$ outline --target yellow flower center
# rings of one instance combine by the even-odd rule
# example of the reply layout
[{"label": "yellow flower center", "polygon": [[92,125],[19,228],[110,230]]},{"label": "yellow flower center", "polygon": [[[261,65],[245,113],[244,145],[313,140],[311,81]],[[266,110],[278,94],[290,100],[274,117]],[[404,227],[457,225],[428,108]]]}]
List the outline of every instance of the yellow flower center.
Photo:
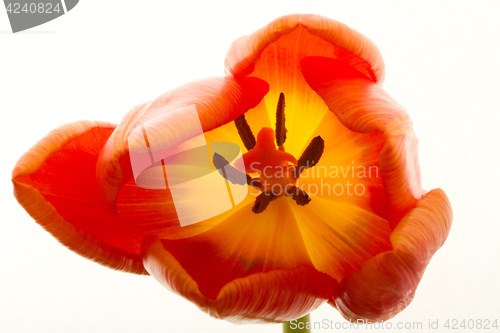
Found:
[{"label": "yellow flower center", "polygon": [[[243,155],[244,167],[246,174],[247,184],[263,192],[257,197],[252,211],[257,214],[262,212],[266,209],[270,202],[282,196],[290,196],[301,206],[308,204],[311,199],[305,191],[296,186],[297,181],[302,171],[317,164],[324,150],[324,140],[319,136],[314,138],[298,160],[292,155],[285,152],[284,144],[286,140],[285,113],[285,103],[284,94],[280,93],[276,115],[276,133],[270,127],[263,127],[259,132],[256,140],[243,114],[235,122],[239,134],[248,152]],[[233,175],[239,171],[233,168],[228,168],[228,163],[222,156],[214,154],[214,163],[220,171],[224,167],[226,171],[221,171],[223,177],[233,182]],[[248,174],[258,174],[259,178],[253,178]]]}]

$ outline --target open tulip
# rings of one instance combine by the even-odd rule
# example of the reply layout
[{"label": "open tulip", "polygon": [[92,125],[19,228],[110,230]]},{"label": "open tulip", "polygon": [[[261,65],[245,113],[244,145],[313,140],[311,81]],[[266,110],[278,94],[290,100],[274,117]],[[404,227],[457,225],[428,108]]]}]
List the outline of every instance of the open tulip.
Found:
[{"label": "open tulip", "polygon": [[[252,34],[236,40],[231,46],[225,60],[226,76],[195,81],[163,94],[155,100],[134,107],[118,125],[96,121],[81,121],[61,126],[51,132],[20,158],[13,171],[14,192],[18,201],[35,220],[63,244],[80,255],[113,269],[152,276],[167,288],[191,301],[212,316],[236,322],[251,321],[281,322],[301,317],[326,302],[338,309],[346,319],[388,320],[410,303],[429,260],[445,241],[451,225],[452,215],[450,204],[443,190],[422,191],[416,139],[408,113],[380,87],[384,78],[384,64],[378,49],[370,40],[341,23],[316,15],[291,15],[279,18]],[[224,213],[192,225],[180,227],[169,189],[150,190],[137,186],[132,173],[128,138],[134,129],[148,122],[156,140],[166,149],[175,147],[198,134],[191,123],[183,121],[182,113],[172,111],[191,105],[196,106],[206,142],[224,141],[237,143],[244,152],[245,172],[259,181],[288,186],[297,192],[262,199],[260,207],[255,196],[268,190],[264,187],[250,188],[250,194],[239,204]],[[271,168],[286,167],[288,173],[285,182],[263,175],[262,170],[248,170],[247,161],[260,161]],[[304,172],[295,173],[295,167],[305,161],[314,163]],[[258,134],[255,142],[248,144],[252,130]],[[200,203],[192,200],[193,211],[200,208]]]}]

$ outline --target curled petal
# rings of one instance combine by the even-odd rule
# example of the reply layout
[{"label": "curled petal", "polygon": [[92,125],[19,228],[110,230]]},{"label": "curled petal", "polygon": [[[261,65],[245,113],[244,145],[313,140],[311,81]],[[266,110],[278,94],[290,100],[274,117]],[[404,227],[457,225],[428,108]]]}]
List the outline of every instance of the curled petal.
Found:
[{"label": "curled petal", "polygon": [[409,305],[414,296],[418,284],[428,263],[433,255],[443,244],[449,232],[452,221],[452,215],[451,206],[445,193],[440,189],[435,189],[426,194],[417,204],[400,222],[391,236],[391,240],[394,250],[379,254],[364,263],[359,271],[354,272],[351,276],[344,279],[337,287],[335,298],[328,302],[335,306],[346,319],[377,321],[390,319]]},{"label": "curled petal", "polygon": [[377,84],[363,76],[360,72],[353,68],[348,68],[343,61],[324,57],[306,57],[301,62],[302,72],[308,84],[325,102],[329,108],[345,126],[354,131],[364,133],[379,131],[383,133],[384,139],[384,146],[380,154],[380,169],[388,201],[389,220],[393,229],[403,216],[412,208],[421,196],[421,183],[418,159],[418,141],[412,127],[412,123],[405,109],[396,102]]},{"label": "curled petal", "polygon": [[201,309],[214,317],[238,323],[261,322],[279,322],[288,321],[303,316],[324,303],[333,292],[335,281],[327,275],[319,272],[310,266],[302,265],[295,268],[274,270],[267,272],[252,274],[242,278],[237,278],[225,284],[215,298],[210,298],[201,293],[196,282],[170,252],[166,250],[160,239],[150,237],[143,244],[143,254],[144,265],[150,274],[167,288],[193,302]]},{"label": "curled petal", "polygon": [[[252,34],[237,39],[231,46],[226,56],[225,63],[226,72],[236,76],[242,76],[251,74],[263,50],[281,37],[301,27],[305,28],[310,34],[307,40],[303,40],[303,45],[308,47],[308,56],[321,55],[326,52],[332,52],[347,62],[375,82],[382,82],[385,75],[384,64],[380,52],[373,42],[366,37],[342,23],[328,18],[317,15],[294,14],[280,17]],[[309,38],[312,36],[317,38]]]},{"label": "curled petal", "polygon": [[[94,167],[99,150],[114,129],[115,125],[103,122],[80,121],[59,127],[51,132],[20,158],[13,171],[12,175],[15,197],[32,218],[64,245],[82,256],[114,269],[140,274],[147,274],[142,265],[142,261],[139,255],[128,252],[103,240],[88,230],[89,226],[84,223],[92,221],[94,226],[104,221],[96,221],[93,209],[96,205],[95,201],[97,190],[95,179],[95,169],[84,170],[87,162]],[[75,223],[74,219],[82,210],[86,212],[78,221],[84,224]],[[70,210],[76,203],[80,208],[74,211]],[[85,151],[80,150],[82,141],[86,147]],[[51,168],[54,163],[59,165],[59,168]],[[69,212],[62,216],[60,211]]]},{"label": "curled petal", "polygon": [[161,115],[165,115],[155,126],[156,140],[162,144],[162,149],[167,149],[175,146],[199,134],[191,124],[183,122],[182,114],[170,111],[195,104],[203,131],[209,131],[232,121],[250,109],[256,106],[268,91],[269,87],[267,83],[257,78],[243,78],[225,77],[223,78],[212,78],[200,80],[183,85],[162,95],[155,100],[139,105],[130,110],[114,131],[102,151],[97,164],[97,176],[100,192],[105,201],[103,208],[109,215],[116,215],[116,198],[120,189],[132,176],[128,146],[128,138],[131,132],[138,126]]}]

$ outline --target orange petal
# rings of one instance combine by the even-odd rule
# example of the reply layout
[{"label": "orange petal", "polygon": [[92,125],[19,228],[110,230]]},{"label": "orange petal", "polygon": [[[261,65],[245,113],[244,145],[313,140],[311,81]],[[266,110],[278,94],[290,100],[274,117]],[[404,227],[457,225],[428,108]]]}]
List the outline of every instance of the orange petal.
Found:
[{"label": "orange petal", "polygon": [[356,320],[360,319],[372,321],[388,320],[407,307],[413,298],[418,284],[428,263],[435,252],[442,246],[448,235],[452,221],[452,212],[450,203],[445,193],[440,189],[435,189],[426,194],[409,213],[405,215],[392,234],[391,239],[394,250],[382,253],[365,262],[359,270],[343,280],[339,285],[334,299],[328,302],[336,307],[346,319]]},{"label": "orange petal", "polygon": [[333,112],[328,112],[321,120],[320,124],[306,141],[310,142],[315,136],[320,136],[324,139],[325,145],[324,151],[318,165],[302,172],[297,184],[311,196],[318,196],[337,203],[352,205],[376,214],[387,221],[389,215],[386,196],[380,171],[380,153],[384,144],[384,136],[378,131],[373,131],[369,133],[357,133],[346,129]]},{"label": "orange petal", "polygon": [[203,131],[209,131],[234,120],[243,113],[256,106],[268,91],[268,83],[256,78],[243,78],[226,77],[222,78],[212,78],[195,81],[176,88],[160,96],[155,100],[139,105],[130,110],[117,127],[104,147],[97,164],[97,175],[99,190],[105,201],[104,210],[110,215],[117,215],[115,201],[119,191],[132,175],[128,147],[128,137],[134,128],[160,115],[168,115],[155,128],[157,139],[162,145],[162,149],[167,149],[175,146],[197,135],[191,125],[178,120],[179,114],[169,112],[186,106],[195,105],[199,116]]},{"label": "orange petal", "polygon": [[318,196],[312,198],[311,202],[305,206],[291,205],[303,238],[305,246],[315,268],[329,275],[339,281],[360,268],[365,261],[380,253],[393,249],[390,240],[391,230],[387,221],[372,213],[357,206],[353,203],[326,200]]},{"label": "orange petal", "polygon": [[341,23],[315,15],[288,15],[280,18],[252,34],[241,38],[234,42],[226,57],[226,71],[237,76],[252,75],[263,79],[270,84],[270,92],[264,99],[269,120],[273,123],[276,102],[281,91],[285,93],[287,108],[287,127],[289,131],[286,146],[288,152],[298,156],[314,132],[330,109],[335,112],[343,125],[352,131],[366,133],[377,130],[384,134],[385,145],[380,155],[380,168],[388,202],[388,214],[391,226],[395,227],[402,216],[412,208],[421,196],[421,185],[417,153],[417,141],[406,111],[380,88],[384,75],[384,65],[378,49],[370,40]]},{"label": "orange petal", "polygon": [[[325,138],[325,152],[318,165],[305,173],[298,183],[306,185],[320,185],[319,197],[324,197],[319,181],[324,180],[332,187],[340,179],[331,177],[311,176],[322,167],[352,167],[375,167],[377,176],[371,179],[360,179],[366,191],[362,196],[348,196],[346,190],[344,196],[329,195],[328,200],[333,201],[332,205],[342,205],[346,207],[361,207],[361,217],[335,217],[330,220],[327,215],[319,222],[317,216],[304,219],[301,225],[308,251],[316,268],[339,280],[359,267],[363,261],[381,252],[390,249],[389,238],[390,230],[385,219],[389,217],[387,202],[380,173],[380,153],[385,142],[382,132],[373,130],[362,133],[343,124],[328,108],[321,96],[311,88],[302,72],[302,61],[314,57],[334,59],[338,64],[321,69],[329,73],[345,78],[364,80],[374,84],[381,82],[384,74],[383,63],[378,50],[369,40],[353,30],[335,21],[312,15],[292,15],[280,18],[251,35],[240,38],[231,47],[226,58],[226,72],[236,75],[251,75],[263,79],[270,84],[270,91],[264,98],[260,105],[261,118],[267,118],[269,123],[274,123],[277,100],[282,91],[285,96],[286,104],[287,140],[285,144],[286,151],[298,157],[313,137],[320,135]],[[322,202],[314,199],[307,207],[299,207],[293,212],[308,211]],[[377,233],[371,244],[367,236],[372,229]],[[364,224],[367,218],[375,224],[368,229]],[[331,224],[342,224],[342,228],[327,229]],[[330,253],[348,253],[346,258]],[[350,180],[351,171],[344,180]],[[406,213],[412,206],[404,208]],[[368,232],[357,232],[358,228]],[[323,235],[327,234],[323,239],[317,235]]]},{"label": "orange petal", "polygon": [[411,121],[405,109],[396,102],[377,84],[366,78],[361,78],[362,74],[353,69],[346,70],[343,62],[333,59],[322,57],[309,57],[302,60],[302,72],[308,84],[316,91],[344,125],[354,131],[364,133],[379,131],[383,133],[385,143],[380,155],[380,170],[388,202],[389,214],[389,219],[393,228],[397,225],[402,216],[412,208],[421,196],[421,184],[418,157],[418,141],[413,130]]},{"label": "orange petal", "polygon": [[[167,288],[172,291],[195,303],[199,308],[214,317],[238,323],[263,322],[279,322],[288,321],[302,316],[315,309],[326,301],[333,293],[335,282],[332,278],[307,265],[302,265],[294,268],[273,270],[267,272],[255,273],[228,281],[215,296],[208,297],[200,291],[198,283],[172,253],[168,251],[158,238],[145,239],[143,250],[144,265],[150,274]],[[211,263],[216,263],[213,257]],[[194,261],[196,255],[192,255]]]},{"label": "orange petal", "polygon": [[[97,189],[95,179],[95,164],[100,149],[116,125],[103,122],[80,121],[62,126],[52,131],[20,158],[12,173],[15,197],[32,218],[64,245],[82,256],[114,269],[140,274],[146,274],[139,255],[127,252],[119,247],[114,246],[87,229],[98,228],[110,228],[110,225],[104,225],[95,209]],[[75,222],[75,216],[80,220]]]}]

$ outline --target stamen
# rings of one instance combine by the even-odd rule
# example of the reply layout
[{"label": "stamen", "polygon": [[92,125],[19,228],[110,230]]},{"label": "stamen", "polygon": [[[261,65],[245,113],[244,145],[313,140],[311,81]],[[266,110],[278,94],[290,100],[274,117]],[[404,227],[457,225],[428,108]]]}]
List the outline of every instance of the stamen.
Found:
[{"label": "stamen", "polygon": [[[225,158],[217,153],[214,153],[213,160],[214,166],[224,178],[231,182],[231,183],[241,185],[245,185],[247,177],[242,177],[243,173],[232,166],[229,163]],[[242,179],[245,179],[245,182],[242,182]]]},{"label": "stamen", "polygon": [[303,190],[298,187],[294,186],[293,186],[291,190],[294,194],[293,193],[292,199],[300,206],[304,206],[308,204],[311,200],[311,199],[307,193]]},{"label": "stamen", "polygon": [[[234,167],[230,165],[228,161],[224,157],[217,153],[214,153],[213,160],[214,166],[224,178],[234,184],[243,185],[247,184],[261,191],[262,186],[261,181],[257,179],[252,178],[251,176],[240,171]],[[246,182],[242,182],[243,176],[244,174]]]},{"label": "stamen", "polygon": [[244,115],[245,114],[243,114],[234,121],[239,134],[247,150],[250,150],[254,148],[256,144],[256,140],[249,125],[248,124]]},{"label": "stamen", "polygon": [[299,159],[294,171],[294,177],[299,178],[303,170],[307,169],[316,165],[319,161],[324,151],[324,141],[319,135],[312,140]]},{"label": "stamen", "polygon": [[285,98],[283,92],[281,92],[279,98],[277,106],[276,117],[276,142],[279,150],[284,151],[284,146],[283,146],[286,140],[286,136],[287,130],[285,126]]},{"label": "stamen", "polygon": [[256,198],[254,205],[252,208],[252,210],[255,214],[259,214],[265,211],[271,201],[275,200],[277,197],[271,193],[263,192]]},{"label": "stamen", "polygon": [[258,196],[257,197],[255,201],[253,208],[252,206],[252,211],[256,214],[262,213],[268,206],[270,202],[270,197],[267,193],[263,192]]}]

